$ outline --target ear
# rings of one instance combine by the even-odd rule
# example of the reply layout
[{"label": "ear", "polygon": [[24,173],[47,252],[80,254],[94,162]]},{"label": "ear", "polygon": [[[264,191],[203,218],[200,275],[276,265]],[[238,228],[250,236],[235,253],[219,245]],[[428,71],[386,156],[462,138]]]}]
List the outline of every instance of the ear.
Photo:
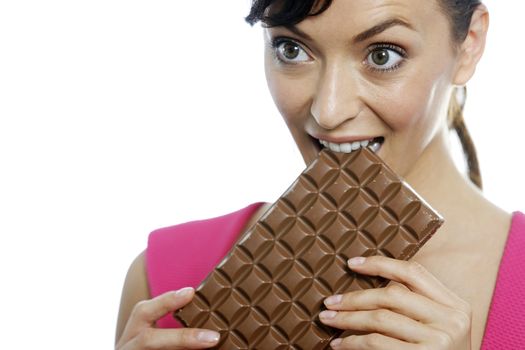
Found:
[{"label": "ear", "polygon": [[466,38],[458,50],[458,63],[454,77],[453,83],[460,86],[465,85],[474,74],[477,64],[481,57],[484,51],[489,23],[489,15],[487,7],[483,4],[480,4],[474,11]]}]

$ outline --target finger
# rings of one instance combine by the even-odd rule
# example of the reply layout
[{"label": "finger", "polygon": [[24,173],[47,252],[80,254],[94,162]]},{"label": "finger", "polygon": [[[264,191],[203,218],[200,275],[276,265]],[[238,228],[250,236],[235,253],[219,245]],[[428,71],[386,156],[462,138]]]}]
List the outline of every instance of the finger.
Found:
[{"label": "finger", "polygon": [[413,343],[417,343],[422,342],[433,337],[434,330],[426,325],[403,315],[384,309],[369,311],[324,311],[319,314],[319,318],[323,323],[336,328],[343,329],[349,329],[361,331],[382,333],[387,336]]},{"label": "finger", "polygon": [[427,297],[441,304],[455,308],[461,308],[466,306],[464,301],[450,290],[440,281],[424,267],[419,263],[415,261],[407,261],[394,259],[382,256],[371,256],[365,258],[361,264],[355,265],[351,264],[352,259],[349,260],[348,265],[351,269],[358,273],[375,276],[381,276],[404,284],[408,286],[410,290]]},{"label": "finger", "polygon": [[219,333],[203,329],[186,328],[176,329],[164,329],[146,328],[141,331],[139,335],[135,337],[121,348],[122,350],[156,349],[161,350],[198,349],[207,348],[215,346],[219,339]]},{"label": "finger", "polygon": [[355,349],[366,350],[370,349],[379,350],[414,350],[419,349],[418,345],[413,344],[376,333],[364,335],[354,335],[343,338],[334,339],[330,344],[333,349]]},{"label": "finger", "polygon": [[144,328],[152,327],[157,320],[169,313],[181,308],[189,302],[190,302],[194,294],[194,288],[188,287],[176,291],[172,291],[164,293],[154,298],[148,300],[144,300],[136,304],[132,311],[129,319],[126,325],[121,338],[123,343],[136,336]]},{"label": "finger", "polygon": [[451,309],[430,299],[399,285],[393,284],[383,288],[376,288],[356,291],[330,296],[324,300],[326,307],[331,310],[348,311],[365,310],[388,309],[426,324],[437,323],[448,319]]}]

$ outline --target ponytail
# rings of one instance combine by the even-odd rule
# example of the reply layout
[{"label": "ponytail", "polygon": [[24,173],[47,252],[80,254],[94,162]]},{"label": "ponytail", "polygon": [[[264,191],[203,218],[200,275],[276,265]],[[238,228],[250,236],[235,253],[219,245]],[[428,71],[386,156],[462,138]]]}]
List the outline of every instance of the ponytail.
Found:
[{"label": "ponytail", "polygon": [[453,128],[456,132],[461,143],[464,154],[466,156],[469,175],[470,180],[482,191],[482,182],[476,150],[474,144],[465,124],[463,116],[463,112],[466,99],[466,85],[459,88],[455,87],[450,100],[448,111],[448,121],[449,129]]}]

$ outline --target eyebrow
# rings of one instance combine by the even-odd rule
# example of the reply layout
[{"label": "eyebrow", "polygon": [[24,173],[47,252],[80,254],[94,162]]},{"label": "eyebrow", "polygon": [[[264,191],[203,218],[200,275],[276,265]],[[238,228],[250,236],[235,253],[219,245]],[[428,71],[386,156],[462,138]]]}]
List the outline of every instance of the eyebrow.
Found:
[{"label": "eyebrow", "polygon": [[[364,41],[376,35],[377,35],[391,27],[398,25],[406,27],[413,30],[415,29],[407,22],[397,18],[393,18],[384,21],[368,29],[353,37],[352,42],[354,44]],[[292,32],[308,40],[312,41],[311,36],[306,33],[298,28],[294,25],[282,25],[287,29]]]}]

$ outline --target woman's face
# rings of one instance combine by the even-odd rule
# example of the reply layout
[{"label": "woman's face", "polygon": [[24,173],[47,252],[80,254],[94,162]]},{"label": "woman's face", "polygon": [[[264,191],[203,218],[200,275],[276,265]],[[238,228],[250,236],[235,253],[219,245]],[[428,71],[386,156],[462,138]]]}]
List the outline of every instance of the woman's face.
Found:
[{"label": "woman's face", "polygon": [[435,1],[405,0],[334,0],[331,6],[320,15],[308,17],[294,27],[286,28],[282,26],[265,29],[265,70],[269,88],[277,107],[284,118],[307,164],[314,160],[321,148],[319,139],[336,143],[366,140],[381,136],[385,140],[377,152],[394,170],[402,175],[407,173],[439,131],[446,129],[446,112],[452,87],[457,61],[450,38],[449,22]]}]

